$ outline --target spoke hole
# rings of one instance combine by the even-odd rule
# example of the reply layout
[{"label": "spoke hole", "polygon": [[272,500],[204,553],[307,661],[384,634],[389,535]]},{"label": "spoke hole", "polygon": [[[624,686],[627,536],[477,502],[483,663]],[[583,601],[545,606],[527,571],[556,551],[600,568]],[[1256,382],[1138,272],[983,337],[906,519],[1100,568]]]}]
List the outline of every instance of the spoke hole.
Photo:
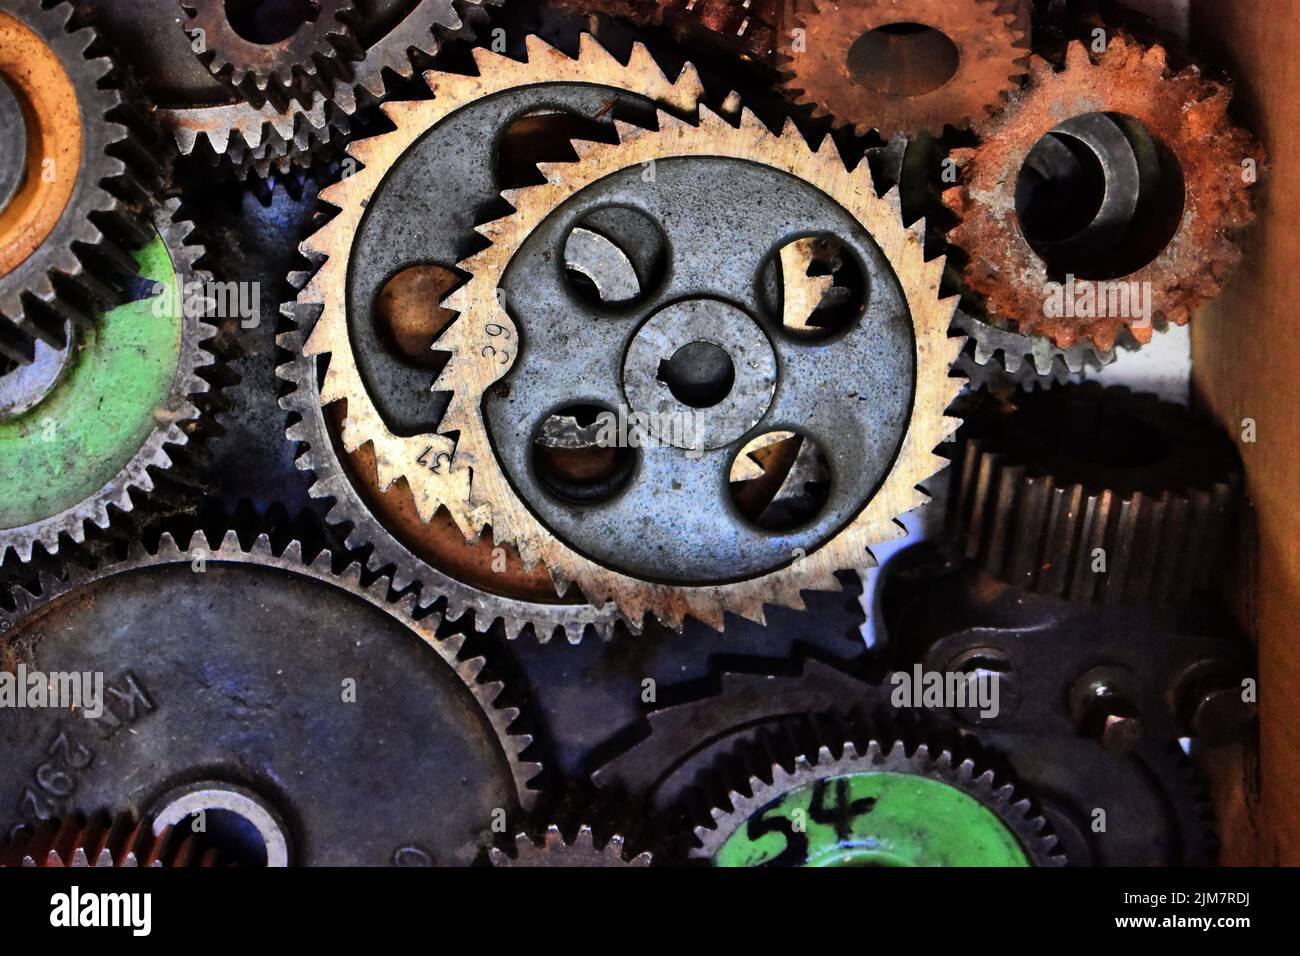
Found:
[{"label": "spoke hole", "polygon": [[630,442],[623,442],[617,426],[617,416],[605,408],[588,404],[574,404],[557,410],[545,419],[534,438],[532,448],[532,467],[539,480],[549,492],[566,501],[578,504],[595,504],[612,499],[627,485],[637,465],[637,452]]},{"label": "spoke hole", "polygon": [[318,0],[225,0],[225,13],[227,21],[238,36],[249,42],[261,45],[277,44],[288,39],[307,23],[315,22],[320,12]]},{"label": "spoke hole", "polygon": [[644,213],[631,208],[610,206],[585,214],[564,238],[563,258],[566,280],[577,297],[587,303],[609,306],[624,306],[645,300],[657,287],[665,274],[667,262],[667,242],[658,226]]},{"label": "spoke hole", "polygon": [[745,445],[732,462],[729,489],[732,502],[743,517],[763,531],[788,532],[806,525],[820,514],[829,498],[831,476],[829,464],[823,451],[813,439],[788,431],[777,431],[758,436]]},{"label": "spoke hole", "polygon": [[461,283],[459,277],[448,268],[434,264],[417,264],[395,273],[382,287],[376,301],[375,320],[379,338],[389,353],[412,367],[438,371],[444,363],[444,357],[433,349],[433,343],[455,317],[455,312],[440,306],[440,301]]},{"label": "spoke hole", "polygon": [[695,341],[679,347],[672,357],[661,362],[658,371],[658,379],[666,385],[679,402],[694,408],[708,408],[722,402],[730,392],[735,381],[735,366],[727,352],[717,344],[705,341]]},{"label": "spoke hole", "polygon": [[847,63],[852,76],[864,86],[881,93],[903,97],[916,97],[940,88],[957,73],[960,57],[959,50],[950,38],[941,31],[920,23],[907,22],[886,25],[864,33],[849,49]]},{"label": "spoke hole", "polygon": [[761,293],[769,313],[779,318],[784,331],[795,339],[810,341],[826,339],[844,330],[865,313],[869,297],[869,289],[864,269],[855,256],[835,236],[822,234],[797,238],[786,242],[765,263],[761,276]]}]

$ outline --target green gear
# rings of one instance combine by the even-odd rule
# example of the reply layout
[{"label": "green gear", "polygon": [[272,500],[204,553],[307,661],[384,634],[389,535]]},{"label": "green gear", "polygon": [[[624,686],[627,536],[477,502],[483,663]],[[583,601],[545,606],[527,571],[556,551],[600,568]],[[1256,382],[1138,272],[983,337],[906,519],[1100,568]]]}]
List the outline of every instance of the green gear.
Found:
[{"label": "green gear", "polygon": [[866,771],[839,776],[801,786],[766,807],[728,838],[712,861],[718,866],[757,866],[779,864],[817,867],[830,866],[1030,866],[1029,859],[1015,836],[994,813],[964,792],[939,781],[913,775]]},{"label": "green gear", "polygon": [[718,866],[959,866],[1002,867],[1059,866],[1065,862],[1043,817],[1033,814],[1033,804],[988,770],[977,770],[973,759],[955,759],[950,751],[922,744],[909,751],[901,741],[887,748],[870,739],[861,754],[855,742],[845,741],[837,758],[825,745],[812,758],[797,756],[789,766],[777,761],[762,775],[750,776],[744,792],[731,787],[724,805],[716,805],[710,823],[696,828],[697,847],[690,854]]},{"label": "green gear", "polygon": [[[124,304],[104,313],[95,327],[79,330],[60,380],[40,402],[18,416],[0,421],[0,528],[18,528],[52,516],[91,498],[127,466],[156,426],[155,411],[162,406],[178,369],[181,354],[182,318],[168,310],[155,316],[152,297]],[[176,272],[160,234],[135,255],[142,281],[162,284],[169,301],[176,301]]]}]

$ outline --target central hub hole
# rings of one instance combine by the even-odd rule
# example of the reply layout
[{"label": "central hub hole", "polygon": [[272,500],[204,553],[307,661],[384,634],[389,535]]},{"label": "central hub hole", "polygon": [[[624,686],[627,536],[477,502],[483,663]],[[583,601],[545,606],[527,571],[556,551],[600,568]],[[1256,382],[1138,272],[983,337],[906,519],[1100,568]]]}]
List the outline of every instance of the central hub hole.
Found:
[{"label": "central hub hole", "polygon": [[1096,154],[1090,147],[1073,136],[1050,133],[1039,141],[1031,151],[1019,174],[1016,187],[1016,208],[1022,231],[1030,244],[1055,242],[1078,235],[1091,224],[1102,206],[1106,190],[1106,172]]},{"label": "central hub hole", "polygon": [[711,342],[695,341],[680,347],[671,358],[660,362],[658,376],[679,402],[694,408],[706,408],[716,405],[725,399],[730,392],[735,380],[735,368],[730,356],[723,348]]},{"label": "central hub hole", "polygon": [[881,93],[904,97],[912,97],[931,92],[947,83],[957,72],[960,54],[956,45],[943,32],[920,23],[907,22],[884,25],[864,34],[849,48],[847,64],[854,78],[864,86]]},{"label": "central hub hole", "polygon": [[[211,808],[203,811],[202,831],[197,833],[202,846],[216,850],[218,863],[224,866],[233,866],[242,868],[263,867],[267,866],[267,849],[265,840],[255,823],[233,810]],[[178,832],[187,833],[194,832],[198,822],[198,815],[194,814],[182,820],[177,826]]]},{"label": "central hub hole", "polygon": [[320,12],[318,0],[225,0],[225,16],[235,33],[248,42],[265,45],[280,43],[292,36],[305,24],[316,20]]}]

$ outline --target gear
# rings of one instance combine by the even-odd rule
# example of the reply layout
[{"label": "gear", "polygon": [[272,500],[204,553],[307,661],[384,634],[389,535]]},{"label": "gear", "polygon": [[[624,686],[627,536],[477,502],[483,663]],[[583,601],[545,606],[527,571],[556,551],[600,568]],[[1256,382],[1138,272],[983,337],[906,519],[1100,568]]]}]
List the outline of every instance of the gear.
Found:
[{"label": "gear", "polygon": [[568,867],[595,868],[628,866],[637,867],[651,866],[653,856],[648,850],[631,857],[627,855],[624,838],[617,833],[598,846],[591,827],[587,825],[580,826],[572,841],[566,839],[558,825],[549,825],[539,841],[522,832],[516,835],[514,857],[497,847],[491,848],[490,857],[492,865],[510,867]]},{"label": "gear", "polygon": [[1029,54],[1027,34],[1018,25],[1017,12],[1000,0],[843,0],[798,0],[793,9],[794,30],[785,31],[780,43],[785,88],[797,103],[812,105],[814,115],[829,115],[861,135],[869,131],[942,134],[945,126],[964,127],[981,124],[1017,86]]},{"label": "gear", "polygon": [[[893,535],[893,517],[925,501],[914,485],[936,467],[930,449],[956,424],[942,415],[958,384],[945,373],[961,342],[945,335],[953,304],[937,296],[942,261],[924,261],[918,229],[903,228],[896,196],[877,198],[865,170],[849,175],[828,145],[816,153],[804,151],[790,128],[784,138],[775,137],[746,113],[739,129],[706,112],[699,127],[663,113],[658,134],[620,124],[620,144],[600,147],[574,141],[583,163],[539,166],[553,181],[505,194],[519,209],[515,215],[479,229],[494,245],[461,264],[473,278],[446,303],[461,314],[434,345],[454,356],[434,387],[452,392],[451,405],[434,435],[429,426],[404,420],[394,432],[385,422],[401,418],[391,401],[384,414],[369,397],[356,366],[339,360],[349,327],[366,326],[348,313],[345,301],[371,301],[371,292],[360,292],[347,255],[373,242],[365,233],[353,241],[364,210],[372,234],[392,216],[408,215],[410,206],[373,191],[435,119],[459,103],[517,83],[520,74],[562,80],[576,63],[535,40],[528,65],[501,59],[477,78],[446,82],[434,104],[391,104],[387,110],[399,131],[354,146],[366,169],[326,196],[344,210],[303,247],[328,259],[299,296],[299,305],[321,305],[325,310],[305,348],[306,354],[332,353],[321,400],[349,399],[344,447],[374,443],[380,488],[404,476],[424,521],[445,506],[466,535],[473,537],[490,522],[496,542],[515,544],[527,566],[541,559],[562,588],[572,581],[594,603],[614,599],[631,621],[650,611],[676,627],[688,613],[720,629],[726,609],[761,620],[763,600],[798,607],[801,588],[838,588],[832,572],[864,562],[867,544]],[[528,387],[518,387],[523,372],[495,386],[507,365],[486,368],[484,362],[514,355],[498,346],[515,335],[515,320],[493,305],[503,270],[529,235],[565,199],[608,174],[678,157],[669,167],[689,176],[724,157],[790,188],[838,198],[843,206],[824,206],[825,215],[853,236],[853,258],[872,274],[872,293],[882,309],[907,308],[869,330],[889,340],[852,350],[844,344],[869,333],[862,324],[852,325],[835,352],[840,361],[901,365],[903,377],[917,381],[915,395],[881,394],[869,411],[859,403],[845,413],[891,415],[903,451],[887,479],[856,459],[833,506],[817,516],[816,535],[838,520],[849,524],[827,544],[805,536],[759,542],[737,522],[722,549],[738,536],[757,546],[736,569],[746,580],[689,587],[653,583],[645,554],[630,574],[591,561],[550,534],[509,488],[477,409],[481,395],[542,398],[530,366]],[[771,399],[761,339],[754,339],[756,358],[702,440],[707,461],[719,461]],[[761,332],[744,313],[711,304],[708,298],[685,303],[694,323],[724,323],[737,349]],[[717,569],[715,555],[663,553],[663,561]],[[818,444],[842,465],[853,444],[822,436]],[[883,479],[883,486],[870,502],[854,504],[852,486]],[[762,467],[738,456],[739,478],[749,480],[761,473]],[[898,381],[881,371],[840,372],[864,381]],[[652,370],[655,340],[645,337],[646,354],[628,358]],[[811,542],[817,551],[790,567],[791,549]],[[362,278],[392,274],[382,259],[369,262]],[[620,530],[593,541],[605,550],[628,536]],[[681,450],[664,441],[661,461],[681,461]],[[694,536],[678,528],[671,538],[677,551]],[[659,70],[642,52],[640,70],[654,77]],[[610,59],[591,43],[586,44],[588,60]],[[547,516],[576,531],[568,518],[553,509]],[[497,345],[472,340],[478,335],[499,336]],[[653,245],[654,227],[639,234]],[[548,381],[561,386],[565,378],[551,374]],[[516,440],[511,455],[527,449]],[[423,405],[410,414],[428,416]],[[529,506],[545,504],[533,494]]]},{"label": "gear", "polygon": [[[733,786],[744,780],[750,769],[718,782],[717,773],[735,762],[727,756],[771,749],[767,739],[775,736],[782,754],[816,752],[818,740],[876,735],[916,715],[896,709],[890,699],[893,683],[885,677],[856,674],[847,667],[812,660],[778,673],[723,673],[716,695],[696,696],[647,714],[649,733],[604,764],[591,777],[601,792],[630,802],[657,825],[656,843],[671,847],[674,837],[722,802],[730,779]],[[1204,865],[1213,859],[1214,834],[1204,790],[1185,755],[1175,746],[1151,741],[1138,752],[1115,754],[1081,737],[979,728],[977,763],[1018,782],[1038,802],[1071,865]],[[971,729],[937,711],[925,716],[939,718],[938,728],[929,722],[904,734],[922,740],[960,740],[966,748],[974,742]],[[1105,808],[1111,826],[1100,836],[1090,828],[1094,809]],[[754,664],[770,668],[770,658]],[[772,760],[759,760],[765,772]],[[817,715],[813,726],[806,715]]]},{"label": "gear", "polygon": [[[18,590],[16,612],[0,615],[0,657],[8,671],[105,673],[102,714],[71,715],[57,708],[0,711],[0,755],[11,772],[0,785],[0,805],[11,808],[6,828],[98,807],[116,807],[173,827],[202,809],[211,819],[233,816],[244,822],[220,848],[225,858],[297,865],[468,864],[477,859],[495,813],[529,809],[536,795],[528,786],[540,767],[521,758],[532,739],[513,730],[519,711],[499,704],[503,684],[483,679],[484,658],[462,656],[463,638],[437,636],[438,615],[415,616],[410,600],[391,602],[385,578],[363,587],[358,565],[334,572],[329,551],[307,564],[296,541],[276,555],[264,535],[245,550],[232,531],[217,543],[196,536],[183,551],[165,534],[155,552],[136,546],[124,561],[85,571],[71,566],[62,580],[44,576],[39,598]],[[364,781],[360,791],[339,781]],[[238,839],[252,828],[258,840]]]},{"label": "gear", "polygon": [[1241,254],[1234,237],[1254,218],[1247,174],[1226,175],[1258,161],[1260,147],[1228,118],[1229,88],[1204,78],[1195,66],[1174,74],[1167,69],[1165,51],[1116,36],[1095,62],[1081,43],[1070,44],[1062,71],[1036,58],[1028,84],[998,117],[981,129],[981,147],[953,151],[963,170],[963,182],[946,192],[945,200],[962,220],[949,237],[971,257],[964,276],[972,289],[986,301],[989,314],[1024,334],[1044,334],[1064,349],[1081,340],[1108,351],[1127,329],[1139,343],[1147,343],[1157,322],[1186,323],[1198,305],[1216,294]]},{"label": "gear", "polygon": [[[426,395],[430,375],[380,351],[362,352],[366,335],[374,339],[376,322],[351,316],[329,304],[311,332],[286,332],[279,344],[296,357],[278,370],[295,388],[282,399],[283,407],[301,417],[290,426],[289,437],[301,443],[300,467],[315,474],[312,495],[334,500],[329,519],[350,522],[349,545],[373,547],[373,566],[393,568],[397,586],[420,581],[423,594],[445,598],[448,617],[459,618],[471,610],[480,630],[501,619],[510,638],[530,626],[543,642],[561,628],[573,643],[590,627],[607,639],[620,615],[612,602],[594,604],[579,597],[561,597],[543,568],[527,573],[511,550],[494,551],[487,539],[473,547],[445,513],[430,514],[417,506],[405,481],[398,478],[384,456],[356,437],[356,422],[377,414],[363,376],[400,383],[409,378],[412,388]],[[702,91],[693,70],[687,69],[671,83],[639,45],[625,67],[586,36],[576,61],[534,42],[526,64],[477,48],[481,78],[428,74],[439,95],[432,103],[394,104],[388,110],[425,111],[436,130],[427,137],[431,168],[463,185],[456,195],[430,194],[438,203],[427,212],[427,221],[440,224],[426,233],[447,247],[428,250],[429,257],[453,263],[463,255],[466,211],[496,198],[500,187],[484,128],[502,131],[537,104],[563,104],[578,113],[601,118],[615,96],[650,107],[646,97],[692,111]],[[339,281],[349,252],[335,243],[352,243],[332,225],[308,241],[308,251],[331,256],[299,298],[309,302],[324,283]],[[301,306],[285,313],[309,329],[313,308]],[[317,354],[331,353],[323,388],[318,388]],[[326,405],[346,396],[346,418]],[[364,141],[353,148],[359,159],[367,146]],[[340,191],[337,187],[322,194],[327,202]],[[539,79],[552,81],[547,87],[534,86]]]},{"label": "gear", "polygon": [[992,770],[978,771],[973,760],[956,758],[946,749],[933,754],[924,743],[909,751],[901,741],[889,746],[870,739],[860,753],[854,741],[844,742],[837,757],[824,745],[811,758],[796,755],[788,769],[778,761],[748,777],[748,784],[729,792],[724,806],[714,807],[711,824],[695,829],[700,845],[691,855],[719,866],[1057,866],[1065,863],[1043,817],[1033,814],[1032,804],[1007,783],[998,783]]},{"label": "gear", "polygon": [[0,846],[0,867],[80,868],[85,867],[206,867],[216,865],[216,850],[202,848],[194,836],[181,834],[169,826],[156,835],[149,821],[137,822],[132,815],[124,813],[111,818],[106,814],[92,815],[89,819],[73,818],[48,821],[34,828],[25,828],[6,846]]},{"label": "gear", "polygon": [[1099,370],[1115,361],[1115,350],[1098,350],[1089,343],[1077,342],[1068,348],[1061,348],[1042,336],[1027,336],[1004,328],[959,310],[952,326],[970,338],[954,369],[965,374],[975,389],[1008,383],[1026,391],[1069,383],[1071,375],[1079,375],[1087,368]]},{"label": "gear", "polygon": [[[1231,443],[1219,430],[1196,423],[1181,407],[1146,396],[1088,384],[1020,398],[1013,409],[990,406],[967,415],[949,517],[966,555],[998,579],[1041,594],[1102,603],[1165,603],[1182,601],[1218,573],[1239,483],[1237,458]],[[1104,573],[1097,570],[1098,548],[1104,559]]]},{"label": "gear", "polygon": [[22,561],[30,560],[35,543],[55,554],[64,535],[74,542],[84,541],[87,522],[106,529],[111,518],[110,509],[125,512],[135,507],[130,492],[150,492],[154,484],[153,471],[172,467],[169,449],[186,444],[199,413],[192,400],[209,389],[197,371],[215,360],[201,345],[215,331],[200,316],[187,287],[201,277],[192,270],[203,249],[189,242],[189,225],[177,219],[179,203],[173,200],[155,210],[153,239],[135,255],[138,272],[133,299],[104,313],[93,326],[67,330],[69,337],[61,349],[41,348],[35,361],[0,378],[0,557],[12,549]]},{"label": "gear", "polygon": [[36,339],[62,348],[67,322],[89,327],[99,310],[118,301],[114,277],[131,271],[130,250],[150,235],[141,213],[147,199],[147,172],[124,157],[142,156],[124,120],[124,96],[107,81],[113,65],[107,58],[87,55],[96,34],[88,28],[74,29],[72,4],[43,5],[27,0],[4,0],[0,5],[0,115],[5,116],[5,137],[0,146],[0,353],[20,363],[31,361]]},{"label": "gear", "polygon": [[[327,94],[334,81],[347,73],[341,61],[360,55],[351,36],[350,20],[356,12],[353,0],[323,0],[275,9],[282,15],[287,9],[304,17],[281,22],[250,3],[234,4],[221,0],[186,0],[181,4],[190,16],[183,29],[193,39],[197,33],[203,40],[204,51],[199,56],[215,76],[234,87],[250,104],[257,105],[269,101],[283,111],[291,99],[300,99],[312,90]],[[275,36],[276,40],[264,40],[262,36]],[[247,38],[250,33],[259,39]]]}]

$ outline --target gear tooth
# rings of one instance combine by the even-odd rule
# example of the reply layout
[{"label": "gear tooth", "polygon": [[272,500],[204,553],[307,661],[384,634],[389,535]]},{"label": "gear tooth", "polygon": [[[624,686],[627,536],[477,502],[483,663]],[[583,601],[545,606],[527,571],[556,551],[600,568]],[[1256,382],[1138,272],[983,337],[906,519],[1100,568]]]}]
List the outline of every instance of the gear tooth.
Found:
[{"label": "gear tooth", "polygon": [[557,50],[536,34],[530,33],[525,36],[525,47],[527,63],[534,64],[548,57],[563,56]]}]

